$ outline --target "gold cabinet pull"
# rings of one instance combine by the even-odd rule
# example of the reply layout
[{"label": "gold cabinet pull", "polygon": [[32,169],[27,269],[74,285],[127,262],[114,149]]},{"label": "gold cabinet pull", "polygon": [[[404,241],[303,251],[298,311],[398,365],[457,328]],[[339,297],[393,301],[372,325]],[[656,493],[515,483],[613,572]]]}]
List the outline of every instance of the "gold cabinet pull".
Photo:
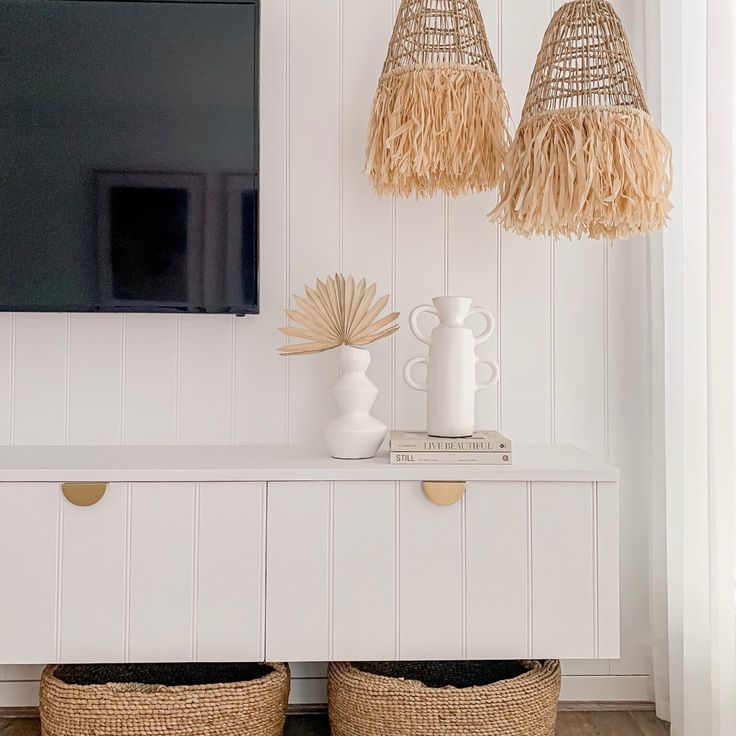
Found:
[{"label": "gold cabinet pull", "polygon": [[455,503],[465,495],[466,485],[465,481],[422,481],[422,488],[425,495],[430,501],[438,505],[450,505]]},{"label": "gold cabinet pull", "polygon": [[65,498],[72,504],[78,506],[90,506],[96,504],[104,495],[107,489],[108,483],[89,483],[67,482],[61,484],[62,492]]}]

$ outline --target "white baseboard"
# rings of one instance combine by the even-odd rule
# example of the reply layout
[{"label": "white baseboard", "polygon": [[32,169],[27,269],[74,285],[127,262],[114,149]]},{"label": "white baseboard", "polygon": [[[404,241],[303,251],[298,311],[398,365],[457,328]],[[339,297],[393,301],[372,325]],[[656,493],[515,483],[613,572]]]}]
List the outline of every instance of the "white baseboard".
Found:
[{"label": "white baseboard", "polygon": [[292,678],[290,695],[289,700],[289,705],[323,705],[327,703],[327,678]]},{"label": "white baseboard", "polygon": [[37,707],[39,700],[39,685],[38,681],[30,680],[25,681],[0,681],[0,708],[12,708]]},{"label": "white baseboard", "polygon": [[[652,700],[651,684],[649,675],[565,675],[563,679],[561,701],[592,702],[648,702]],[[0,682],[0,707],[32,707],[38,705],[38,682],[34,680]],[[327,682],[325,677],[293,677],[289,704],[300,705],[325,704],[327,699]]]},{"label": "white baseboard", "polygon": [[0,664],[0,682],[11,681],[20,681],[39,680],[43,669],[45,665],[8,665]]},{"label": "white baseboard", "polygon": [[560,701],[585,701],[648,702],[654,700],[650,675],[564,675],[563,680]]}]

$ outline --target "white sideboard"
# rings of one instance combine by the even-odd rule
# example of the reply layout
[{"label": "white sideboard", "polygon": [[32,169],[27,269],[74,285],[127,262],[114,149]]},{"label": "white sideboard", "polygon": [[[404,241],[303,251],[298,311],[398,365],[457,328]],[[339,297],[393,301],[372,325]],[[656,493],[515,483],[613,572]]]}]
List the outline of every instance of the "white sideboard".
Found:
[{"label": "white sideboard", "polygon": [[[159,661],[517,658],[615,658],[619,656],[618,471],[572,447],[517,447],[512,466],[391,466],[384,455],[368,461],[336,461],[293,447],[5,447],[0,453],[0,663]],[[92,506],[74,506],[61,493],[61,482],[108,482],[104,496]],[[465,495],[453,505],[436,505],[424,495],[421,481],[465,481]]]}]

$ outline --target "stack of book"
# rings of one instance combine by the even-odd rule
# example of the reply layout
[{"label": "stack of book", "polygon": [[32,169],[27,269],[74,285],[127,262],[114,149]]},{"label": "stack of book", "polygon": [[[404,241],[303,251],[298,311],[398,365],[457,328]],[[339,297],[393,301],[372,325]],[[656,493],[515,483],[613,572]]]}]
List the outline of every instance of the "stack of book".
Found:
[{"label": "stack of book", "polygon": [[433,437],[424,432],[392,430],[390,434],[390,462],[394,464],[477,464],[481,465],[498,464],[508,465],[512,464],[511,441],[496,431],[477,431],[472,436],[460,438],[449,438]]}]

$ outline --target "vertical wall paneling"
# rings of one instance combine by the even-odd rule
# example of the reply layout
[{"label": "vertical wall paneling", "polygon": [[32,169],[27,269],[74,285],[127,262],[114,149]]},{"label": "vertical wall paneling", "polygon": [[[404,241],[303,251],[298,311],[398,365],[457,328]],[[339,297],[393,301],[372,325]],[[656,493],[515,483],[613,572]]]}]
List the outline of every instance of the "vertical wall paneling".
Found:
[{"label": "vertical wall paneling", "polygon": [[336,660],[349,659],[393,659],[395,655],[395,599],[394,590],[396,571],[395,549],[392,542],[395,536],[394,482],[339,482],[334,488],[333,527],[333,545],[332,658]]},{"label": "vertical wall paneling", "polygon": [[179,374],[179,423],[177,436],[179,444],[230,444],[232,435],[233,385],[233,339],[232,322],[235,318],[229,315],[189,315],[180,321]]},{"label": "vertical wall paneling", "polygon": [[7,314],[0,314],[0,445],[10,444],[12,428],[13,364],[14,360],[14,327],[15,315]]},{"label": "vertical wall paneling", "polygon": [[[314,285],[315,280],[339,269],[341,258],[340,227],[340,191],[341,171],[340,120],[341,116],[340,93],[340,32],[342,3],[328,3],[317,10],[310,0],[290,0],[289,11],[289,175],[289,280],[292,293],[302,293],[304,284]],[[334,351],[314,356],[290,358],[289,414],[290,438],[293,442],[322,445],[321,428],[333,412],[329,389],[337,375],[337,356]]]},{"label": "vertical wall paneling", "polygon": [[467,639],[467,656],[471,658],[502,658],[515,656],[527,647],[529,622],[526,615],[528,607],[527,510],[526,483],[469,483],[465,496],[466,512]]},{"label": "vertical wall paneling", "polygon": [[462,506],[458,503],[448,506],[437,506],[426,498],[419,482],[400,482],[399,570],[400,600],[400,645],[399,658],[404,659],[426,659],[430,651],[435,659],[456,659],[462,656],[464,632],[461,580],[461,571],[464,563],[461,540]]},{"label": "vertical wall paneling", "polygon": [[618,484],[598,482],[595,489],[596,497],[597,576],[598,586],[597,611],[598,615],[598,657],[617,659],[620,651],[620,613],[619,566],[619,497]]},{"label": "vertical wall paneling", "polygon": [[68,443],[83,445],[112,445],[121,443],[122,341],[123,316],[112,314],[72,314],[69,318],[69,394]]},{"label": "vertical wall paneling", "polygon": [[573,444],[601,458],[606,456],[605,438],[607,421],[605,396],[606,358],[605,331],[605,260],[608,242],[587,240],[577,241],[559,240],[555,246],[554,317],[555,321],[555,395],[555,420],[556,440],[558,444]]},{"label": "vertical wall paneling", "polygon": [[595,656],[596,633],[593,625],[596,602],[595,579],[593,486],[589,483],[532,483],[532,551],[533,643],[535,657],[552,656],[563,649],[575,658],[589,658]]},{"label": "vertical wall paneling", "polygon": [[[273,290],[267,301],[278,301],[280,305],[267,311],[264,306],[263,323],[259,322],[262,317],[250,317],[236,318],[232,324],[235,344],[234,362],[230,368],[233,375],[233,444],[283,444],[286,436],[286,383],[288,360],[278,354],[277,349],[285,341],[276,328],[284,324],[282,309],[283,276],[279,275],[278,279],[274,279]],[[262,274],[262,289],[268,288],[263,285],[264,275]]]},{"label": "vertical wall paneling", "polygon": [[642,499],[648,497],[649,460],[647,428],[649,424],[649,409],[647,375],[647,342],[646,327],[648,311],[646,285],[646,246],[641,239],[615,242],[609,254],[609,422],[610,462],[621,469],[621,597],[622,601],[621,622],[621,660],[611,662],[611,672],[618,674],[645,674],[650,672],[648,586],[648,517],[649,505],[643,506]]},{"label": "vertical wall paneling", "polygon": [[[60,491],[58,485],[49,483],[2,483],[0,487],[0,559],[4,560],[0,568],[0,587],[3,603],[0,607],[0,646],[7,664],[45,663],[54,661],[57,654],[58,633],[56,627],[58,616],[57,600],[58,580],[57,556],[59,536],[58,521]],[[34,530],[32,537],[28,535],[29,528]]]},{"label": "vertical wall paneling", "polygon": [[124,398],[123,404],[124,420],[124,433],[123,440],[125,444],[175,444],[177,440],[178,406],[178,385],[179,381],[177,361],[180,339],[178,324],[183,317],[172,315],[130,315],[125,315]]},{"label": "vertical wall paneling", "polygon": [[132,662],[161,661],[163,657],[170,659],[171,652],[181,652],[175,660],[188,661],[192,658],[194,637],[193,622],[193,606],[194,565],[181,565],[181,559],[194,560],[194,483],[135,483],[132,487],[131,537],[130,544],[129,657]]},{"label": "vertical wall paneling", "polygon": [[279,661],[287,658],[306,661],[328,659],[329,647],[328,617],[330,609],[331,580],[329,575],[331,487],[328,482],[288,482],[268,484],[267,545],[268,573],[267,608],[268,628],[266,632],[266,659]]},{"label": "vertical wall paneling", "polygon": [[126,484],[115,483],[110,485],[101,500],[89,507],[74,506],[66,500],[62,501],[63,531],[61,580],[62,588],[60,629],[61,633],[60,650],[62,661],[107,662],[123,661],[125,657],[124,635],[125,631],[125,590],[121,582],[124,578],[126,547]]},{"label": "vertical wall paneling", "polygon": [[14,386],[14,421],[12,437],[15,444],[44,445],[55,445],[64,444],[66,436],[67,380],[67,338],[68,316],[59,314],[26,314],[15,315],[15,344],[13,374]]},{"label": "vertical wall paneling", "polygon": [[[552,274],[551,243],[548,238],[525,239],[508,232],[501,232],[501,294],[502,308],[500,332],[503,380],[501,393],[503,429],[515,442],[546,443],[553,441],[552,330]],[[513,119],[518,123],[526,94],[532,69],[551,11],[550,0],[519,0],[503,4],[501,62],[504,85],[508,95]]]},{"label": "vertical wall paneling", "polygon": [[518,443],[547,444],[552,441],[552,392],[550,324],[551,320],[550,303],[550,242],[542,239],[526,239],[504,232],[501,239],[502,252],[501,257],[502,310],[500,335],[504,380],[501,395],[504,433]]},{"label": "vertical wall paneling", "polygon": [[[371,191],[368,177],[364,174],[366,137],[373,95],[381,70],[392,27],[392,0],[373,0],[369,3],[340,1],[341,15],[340,76],[340,163],[339,219],[342,271],[378,284],[378,296],[392,292],[393,261],[392,254],[392,201],[390,197],[377,197]],[[388,339],[370,345],[371,365],[367,373],[380,390],[372,413],[389,424],[391,418],[392,341]]]},{"label": "vertical wall paneling", "polygon": [[197,642],[196,658],[200,661],[252,661],[264,658],[263,608],[265,604],[262,571],[265,564],[263,530],[265,519],[265,484],[261,483],[200,483],[197,525],[198,529],[197,594],[196,598]]}]

